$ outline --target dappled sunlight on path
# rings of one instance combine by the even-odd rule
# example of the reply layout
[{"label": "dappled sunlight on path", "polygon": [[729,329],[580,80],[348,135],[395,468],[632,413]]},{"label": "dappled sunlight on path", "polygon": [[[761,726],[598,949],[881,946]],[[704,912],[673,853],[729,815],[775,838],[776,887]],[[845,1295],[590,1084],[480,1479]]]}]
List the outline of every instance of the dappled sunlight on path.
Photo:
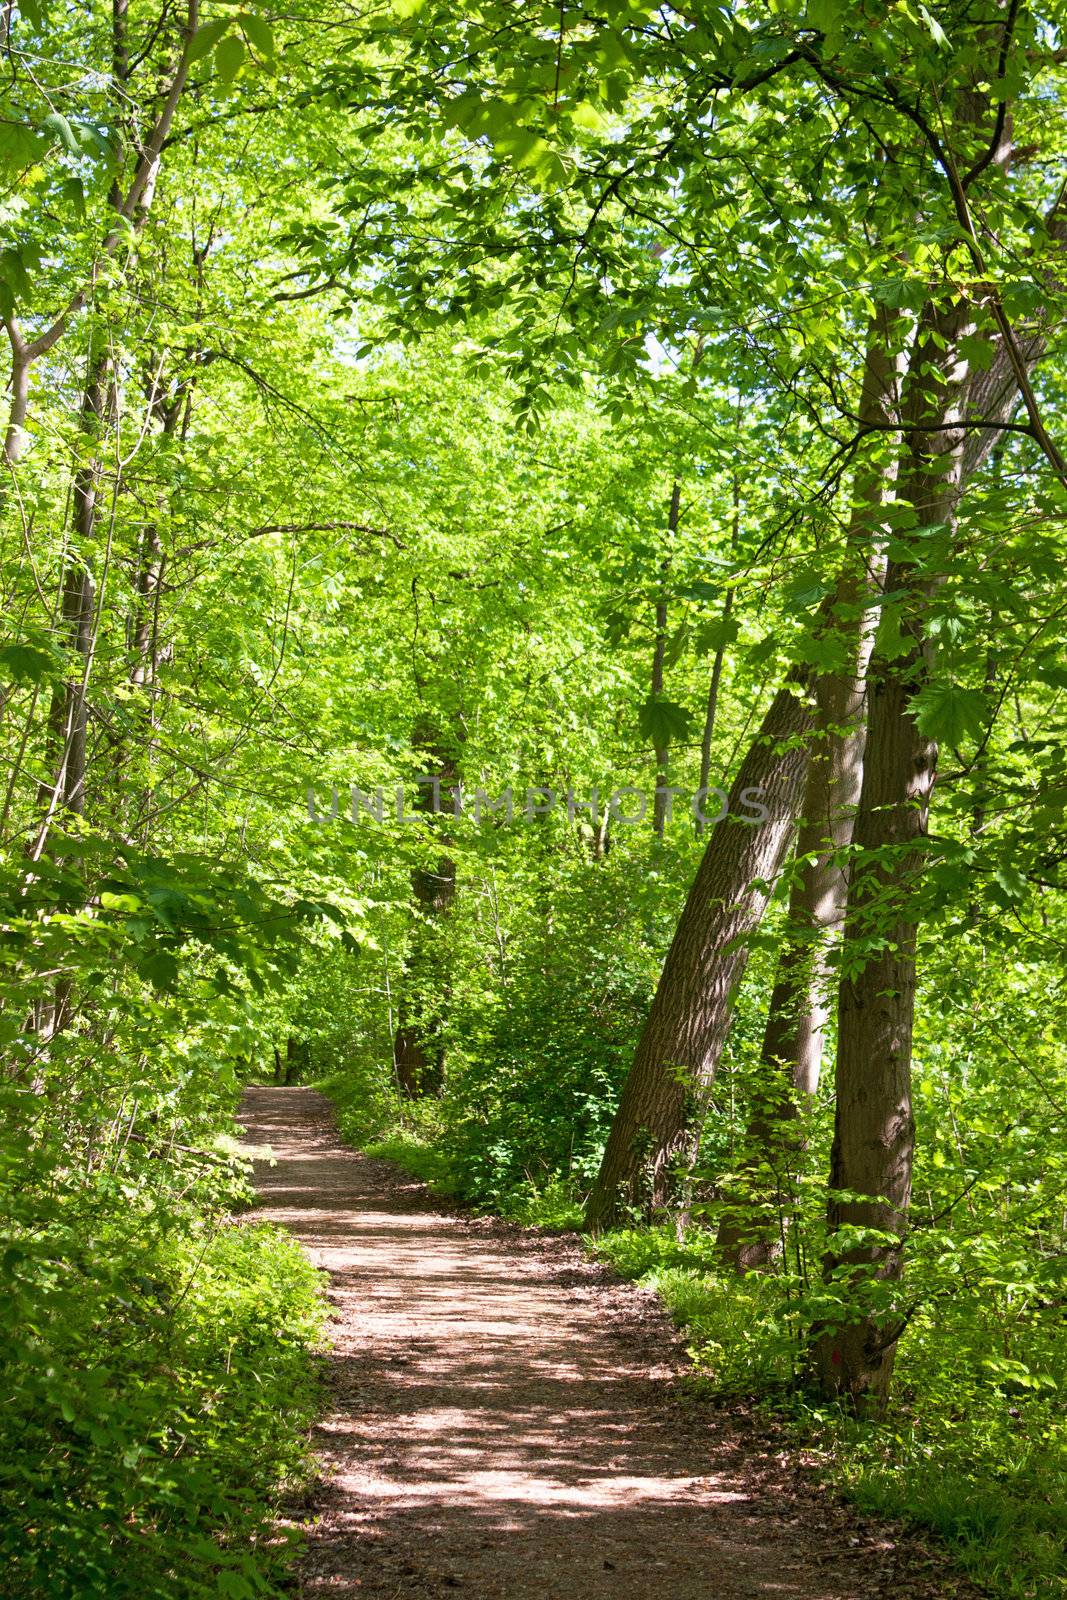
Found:
[{"label": "dappled sunlight on path", "polygon": [[326,1478],[314,1504],[318,1516],[301,1569],[304,1594],[397,1597],[465,1593],[475,1600],[697,1600],[842,1600],[879,1591],[860,1581],[856,1552],[821,1549],[819,1532],[803,1526],[804,1505],[784,1504],[769,1518],[738,1473],[738,1441],[722,1434],[726,1424],[677,1398],[678,1343],[651,1295],[616,1283],[570,1243],[431,1211],[425,1190],[389,1166],[342,1147],[326,1101],[308,1089],[250,1089],[240,1111],[250,1145],[272,1147],[277,1165],[256,1162],[262,1216],[293,1229],[315,1264],[329,1272],[334,1346],[329,1361],[331,1408],[315,1434]]}]

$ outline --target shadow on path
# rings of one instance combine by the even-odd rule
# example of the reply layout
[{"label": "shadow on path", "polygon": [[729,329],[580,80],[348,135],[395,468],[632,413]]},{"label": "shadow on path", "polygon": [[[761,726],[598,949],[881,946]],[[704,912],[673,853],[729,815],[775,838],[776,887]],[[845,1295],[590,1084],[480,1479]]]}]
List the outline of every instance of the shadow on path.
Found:
[{"label": "shadow on path", "polygon": [[390,1165],[361,1156],[341,1145],[327,1100],[307,1088],[248,1089],[239,1114],[250,1145],[272,1147],[277,1165],[255,1164],[262,1217],[289,1227],[330,1280],[334,1345],[329,1361],[331,1409],[315,1433],[325,1475],[300,1576],[304,1596],[356,1595],[375,1600],[467,1594],[473,1600],[806,1600],[938,1593],[905,1586],[877,1565],[892,1541],[849,1539],[812,1523],[812,1502],[787,1495],[770,1506],[743,1476],[744,1440],[720,1414],[686,1404],[673,1392],[680,1365],[678,1340],[653,1295],[615,1282],[571,1243],[433,1211],[425,1190]]}]

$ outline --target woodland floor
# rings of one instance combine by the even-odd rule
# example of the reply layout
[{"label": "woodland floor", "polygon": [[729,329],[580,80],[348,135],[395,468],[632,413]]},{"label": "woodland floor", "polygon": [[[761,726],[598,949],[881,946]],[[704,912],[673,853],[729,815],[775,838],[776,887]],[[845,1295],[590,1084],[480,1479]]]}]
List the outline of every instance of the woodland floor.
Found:
[{"label": "woodland floor", "polygon": [[721,1408],[686,1392],[684,1348],[654,1294],[625,1284],[586,1257],[577,1241],[451,1213],[394,1165],[366,1158],[341,1144],[327,1100],[306,1088],[252,1088],[240,1107],[248,1144],[272,1147],[277,1165],[257,1161],[258,1217],[288,1226],[330,1280],[332,1349],[327,1360],[330,1404],[314,1435],[322,1477],[293,1520],[313,1519],[296,1578],[303,1597],[345,1595],[385,1600],[465,1594],[479,1600],[859,1600],[922,1600],[975,1593],[942,1560],[900,1529],[863,1520],[836,1501],[764,1426],[739,1409]]}]

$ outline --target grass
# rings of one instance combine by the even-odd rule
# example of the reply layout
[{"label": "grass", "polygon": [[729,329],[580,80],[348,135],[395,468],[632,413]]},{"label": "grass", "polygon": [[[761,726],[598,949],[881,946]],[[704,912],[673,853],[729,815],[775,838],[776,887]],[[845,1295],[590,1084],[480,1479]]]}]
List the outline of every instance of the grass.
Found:
[{"label": "grass", "polygon": [[365,1142],[359,1145],[363,1153],[373,1158],[391,1161],[431,1188],[436,1193],[449,1198],[461,1195],[461,1185],[447,1157],[431,1142],[415,1132],[400,1128],[379,1139]]}]

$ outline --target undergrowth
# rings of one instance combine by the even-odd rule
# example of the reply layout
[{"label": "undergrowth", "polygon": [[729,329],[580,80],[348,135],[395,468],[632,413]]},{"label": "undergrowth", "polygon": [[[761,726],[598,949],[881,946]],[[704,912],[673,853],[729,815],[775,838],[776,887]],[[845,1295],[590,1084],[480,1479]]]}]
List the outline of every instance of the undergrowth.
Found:
[{"label": "undergrowth", "polygon": [[1067,1590],[1062,1531],[1067,1524],[1067,1430],[1059,1397],[1067,1383],[1067,1359],[1052,1317],[1032,1334],[1026,1356],[1011,1363],[991,1357],[988,1327],[977,1323],[973,1303],[962,1302],[919,1313],[900,1344],[891,1412],[880,1422],[861,1422],[806,1392],[803,1350],[787,1277],[776,1274],[731,1275],[717,1272],[711,1236],[698,1233],[682,1243],[667,1228],[614,1232],[595,1241],[594,1252],[627,1279],[655,1288],[687,1335],[697,1386],[714,1395],[749,1397],[784,1421],[798,1442],[818,1451],[833,1481],[865,1511],[906,1520],[937,1533],[973,1580],[1004,1600],[1046,1600]]},{"label": "undergrowth", "polygon": [[146,1187],[104,1182],[57,1188],[45,1205],[39,1195],[4,1231],[3,1266],[6,1293],[0,1301],[1,1364],[6,1403],[0,1413],[0,1554],[4,1568],[3,1593],[12,1600],[246,1599],[280,1594],[290,1539],[274,1526],[280,1491],[297,1483],[306,1469],[306,1434],[317,1407],[318,1382],[313,1352],[322,1320],[318,1275],[289,1235],[268,1226],[235,1224],[192,1207],[177,1207],[165,1190],[154,1205]]},{"label": "undergrowth", "polygon": [[342,1138],[371,1157],[393,1161],[442,1196],[459,1200],[476,1214],[496,1216],[519,1225],[555,1231],[577,1231],[582,1221],[582,1200],[575,1182],[564,1177],[547,1175],[539,1179],[527,1173],[485,1190],[449,1145],[441,1102],[430,1098],[409,1102],[388,1088],[369,1093],[362,1079],[350,1071],[318,1082],[315,1087],[333,1101]]}]

